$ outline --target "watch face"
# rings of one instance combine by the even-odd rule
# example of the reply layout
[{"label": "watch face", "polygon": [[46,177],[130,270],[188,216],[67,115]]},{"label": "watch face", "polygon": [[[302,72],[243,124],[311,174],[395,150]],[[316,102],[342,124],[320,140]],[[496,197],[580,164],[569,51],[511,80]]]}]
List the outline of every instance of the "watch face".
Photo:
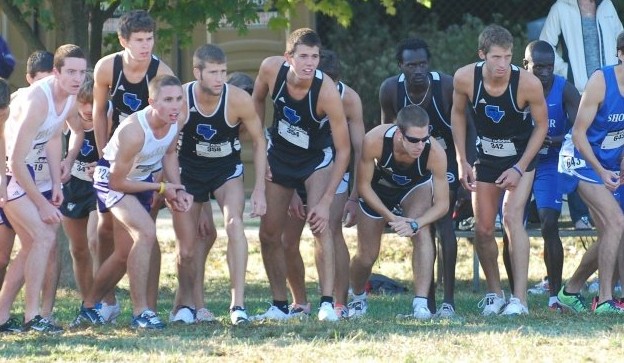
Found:
[{"label": "watch face", "polygon": [[419,226],[417,222],[413,221],[414,222],[410,222],[410,227],[412,228],[413,232],[416,232],[418,230]]}]

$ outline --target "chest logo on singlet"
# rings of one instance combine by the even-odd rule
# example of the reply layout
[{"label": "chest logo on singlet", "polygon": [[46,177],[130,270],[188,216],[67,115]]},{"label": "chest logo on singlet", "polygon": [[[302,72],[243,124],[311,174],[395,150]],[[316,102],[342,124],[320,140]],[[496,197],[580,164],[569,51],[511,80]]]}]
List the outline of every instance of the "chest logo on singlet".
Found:
[{"label": "chest logo on singlet", "polygon": [[196,128],[196,130],[197,134],[202,136],[205,140],[210,140],[217,134],[216,130],[212,128],[212,125],[202,124],[198,124]]},{"label": "chest logo on singlet", "polygon": [[495,123],[500,123],[505,114],[505,111],[501,111],[498,105],[486,105],[485,108],[485,115],[489,118]]},{"label": "chest logo on singlet", "polygon": [[95,148],[91,145],[89,140],[83,140],[83,144],[80,150],[81,155],[85,156],[89,155],[93,150]]},{"label": "chest logo on singlet", "polygon": [[412,181],[412,180],[403,175],[400,175],[392,174],[392,180],[397,184],[402,186],[407,184]]},{"label": "chest logo on singlet", "polygon": [[301,118],[298,114],[297,116],[296,110],[286,106],[284,106],[283,111],[285,117],[288,121],[290,124],[294,125],[298,123],[301,119]]},{"label": "chest logo on singlet", "polygon": [[124,105],[128,106],[132,111],[138,111],[142,103],[142,100],[138,98],[136,94],[132,93],[124,93],[123,96],[123,101]]}]

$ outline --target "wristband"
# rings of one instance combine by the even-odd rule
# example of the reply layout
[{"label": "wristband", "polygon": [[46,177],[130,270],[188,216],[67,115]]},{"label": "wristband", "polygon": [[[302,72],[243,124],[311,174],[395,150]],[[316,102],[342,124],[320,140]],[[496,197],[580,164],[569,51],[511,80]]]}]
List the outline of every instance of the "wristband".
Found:
[{"label": "wristband", "polygon": [[521,178],[523,175],[523,173],[517,165],[513,165],[512,168],[512,169],[516,171],[520,176]]},{"label": "wristband", "polygon": [[158,195],[159,194],[161,195],[165,193],[166,187],[166,183],[164,182],[160,182],[160,186],[158,191]]}]

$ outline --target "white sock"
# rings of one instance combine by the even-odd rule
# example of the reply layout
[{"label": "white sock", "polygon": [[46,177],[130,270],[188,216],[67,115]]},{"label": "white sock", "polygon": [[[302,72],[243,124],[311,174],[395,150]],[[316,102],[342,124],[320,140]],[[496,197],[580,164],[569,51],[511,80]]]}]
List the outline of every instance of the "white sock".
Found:
[{"label": "white sock", "polygon": [[549,307],[555,305],[553,304],[558,303],[558,299],[557,296],[551,296],[549,297],[549,301],[548,303]]}]

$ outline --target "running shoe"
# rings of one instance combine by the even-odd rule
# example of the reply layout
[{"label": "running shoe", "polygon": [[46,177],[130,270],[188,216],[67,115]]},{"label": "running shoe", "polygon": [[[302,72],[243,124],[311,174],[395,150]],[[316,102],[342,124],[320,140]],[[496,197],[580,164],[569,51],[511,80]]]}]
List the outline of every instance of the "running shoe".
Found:
[{"label": "running shoe", "polygon": [[243,325],[249,323],[250,321],[247,314],[245,309],[239,306],[235,306],[230,309],[230,313],[231,323],[236,326],[241,325]]},{"label": "running shoe", "polygon": [[478,308],[483,308],[482,315],[486,316],[497,315],[501,312],[506,303],[506,301],[503,292],[502,298],[495,293],[487,293],[483,299],[478,303]]},{"label": "running shoe", "polygon": [[59,326],[53,324],[46,319],[40,316],[41,315],[36,315],[34,318],[24,324],[22,330],[25,332],[30,331],[34,331],[42,333],[53,334],[58,334],[63,332],[63,329]]},{"label": "running shoe", "polygon": [[432,318],[434,314],[432,314],[427,306],[427,304],[426,300],[422,302],[422,299],[417,299],[419,300],[414,299],[412,305],[413,309],[413,313],[412,316],[414,319],[421,320],[428,320]]},{"label": "running shoe", "polygon": [[333,303],[327,302],[323,302],[320,306],[318,314],[318,320],[321,321],[338,321],[339,319],[336,313],[332,304]]},{"label": "running shoe", "polygon": [[[616,301],[612,299],[596,305],[596,306],[593,313],[601,315],[604,314],[624,314],[624,310]],[[596,299],[596,304],[597,302],[597,297]]]},{"label": "running shoe", "polygon": [[104,302],[101,302],[99,310],[100,314],[106,323],[116,323],[116,318],[121,314],[121,310],[120,305],[118,300],[114,305],[110,305]]},{"label": "running shoe", "polygon": [[363,299],[354,300],[350,302],[347,304],[348,312],[348,317],[351,318],[357,318],[362,317],[366,314],[368,305],[367,303],[367,299],[363,297]]},{"label": "running shoe", "polygon": [[147,309],[137,316],[133,317],[133,319],[131,323],[131,327],[137,329],[162,329],[166,326],[154,312],[148,309]]},{"label": "running shoe", "polygon": [[213,322],[215,321],[215,317],[213,313],[209,310],[206,308],[201,308],[196,311],[196,322],[198,323],[203,322],[210,323],[208,322]]},{"label": "running shoe", "polygon": [[271,305],[265,313],[256,315],[251,317],[250,316],[250,320],[255,321],[272,320],[279,321],[283,321],[291,319],[296,316],[289,313],[291,312],[285,313],[280,309],[277,306]]},{"label": "running shoe", "polygon": [[438,309],[435,315],[436,318],[443,319],[451,319],[455,317],[455,313],[454,308],[451,304],[446,303],[442,303],[442,304]]},{"label": "running shoe", "polygon": [[99,306],[91,308],[86,307],[82,304],[78,315],[74,320],[69,326],[70,329],[73,329],[85,326],[93,326],[104,325],[106,322],[102,316],[99,310]]},{"label": "running shoe", "polygon": [[524,305],[521,302],[518,298],[512,297],[511,296],[508,303],[505,307],[501,313],[501,315],[508,315],[506,316],[515,315],[525,315],[529,313],[528,308]]},{"label": "running shoe", "polygon": [[196,319],[195,314],[195,310],[192,308],[185,305],[178,305],[174,311],[170,312],[169,321],[172,323],[177,323],[190,324],[195,323]]},{"label": "running shoe", "polygon": [[22,332],[22,325],[17,319],[13,318],[9,318],[5,323],[1,324],[0,325],[0,333],[18,333]]},{"label": "running shoe", "polygon": [[566,293],[564,295],[565,284],[560,290],[557,296],[560,304],[565,308],[574,312],[578,313],[587,311],[587,307],[586,307],[584,299],[580,293],[572,294],[571,295]]}]

